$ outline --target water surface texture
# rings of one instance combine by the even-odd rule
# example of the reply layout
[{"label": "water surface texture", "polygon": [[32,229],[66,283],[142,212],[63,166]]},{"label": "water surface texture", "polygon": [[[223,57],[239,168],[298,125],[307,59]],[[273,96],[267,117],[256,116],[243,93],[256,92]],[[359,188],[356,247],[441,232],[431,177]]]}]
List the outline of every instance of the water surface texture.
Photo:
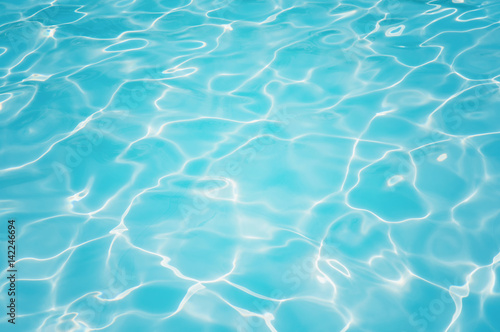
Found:
[{"label": "water surface texture", "polygon": [[296,0],[250,1],[238,0],[0,1],[0,204],[1,265],[0,308],[8,305],[6,272],[7,220],[15,217],[17,230],[17,325],[9,324],[3,308],[0,331],[112,331],[123,332],[176,331],[408,332],[417,331],[484,332],[500,330],[500,3],[492,0],[433,1],[388,0],[312,1]]}]

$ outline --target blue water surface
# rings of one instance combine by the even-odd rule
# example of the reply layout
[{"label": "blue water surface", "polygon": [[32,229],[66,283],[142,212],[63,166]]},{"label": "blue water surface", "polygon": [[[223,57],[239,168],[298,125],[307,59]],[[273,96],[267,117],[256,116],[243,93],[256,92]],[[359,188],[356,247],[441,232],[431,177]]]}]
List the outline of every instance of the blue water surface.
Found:
[{"label": "blue water surface", "polygon": [[[478,332],[500,331],[500,2],[491,0],[347,0],[227,0],[0,1],[0,234],[1,238],[0,331],[106,331],[127,332],[172,331],[397,332]],[[11,218],[16,222],[17,313],[15,326],[8,322],[7,221]]]}]

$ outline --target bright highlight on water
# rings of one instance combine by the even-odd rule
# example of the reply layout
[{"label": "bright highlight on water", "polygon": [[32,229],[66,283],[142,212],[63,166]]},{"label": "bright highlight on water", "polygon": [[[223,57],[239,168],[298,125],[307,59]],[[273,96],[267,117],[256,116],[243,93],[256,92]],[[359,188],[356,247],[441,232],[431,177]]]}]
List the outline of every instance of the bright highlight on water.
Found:
[{"label": "bright highlight on water", "polygon": [[0,1],[0,216],[1,308],[0,331],[32,331],[189,332],[193,331],[284,332],[479,332],[500,331],[500,3],[491,0],[435,1],[385,0],[314,1],[238,0],[5,1]]}]

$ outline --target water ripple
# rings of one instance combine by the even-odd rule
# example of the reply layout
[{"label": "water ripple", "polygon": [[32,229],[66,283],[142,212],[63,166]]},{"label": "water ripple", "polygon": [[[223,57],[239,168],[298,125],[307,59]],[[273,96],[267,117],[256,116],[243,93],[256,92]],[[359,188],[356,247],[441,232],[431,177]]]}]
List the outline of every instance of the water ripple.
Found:
[{"label": "water ripple", "polygon": [[[27,331],[498,331],[500,239],[499,186],[500,177],[499,4],[492,1],[314,1],[145,1],[127,0],[76,4],[63,1],[35,4],[23,2],[0,3],[0,111],[2,142],[0,148],[1,218],[16,218],[18,225],[18,330]],[[3,318],[0,329],[8,331],[12,328]],[[9,284],[4,280],[0,292],[4,297]]]}]

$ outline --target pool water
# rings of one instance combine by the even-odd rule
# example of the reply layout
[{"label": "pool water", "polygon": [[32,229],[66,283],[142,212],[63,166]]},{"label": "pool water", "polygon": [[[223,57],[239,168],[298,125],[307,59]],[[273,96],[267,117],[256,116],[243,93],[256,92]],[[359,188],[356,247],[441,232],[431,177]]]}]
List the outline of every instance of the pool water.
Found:
[{"label": "pool water", "polygon": [[433,332],[500,331],[500,3],[491,0],[375,1],[234,0],[10,1],[0,1],[0,218],[2,264],[0,304],[5,309],[10,300],[7,259],[8,220],[16,219],[16,325],[10,323],[3,310],[0,331],[192,331]]}]

